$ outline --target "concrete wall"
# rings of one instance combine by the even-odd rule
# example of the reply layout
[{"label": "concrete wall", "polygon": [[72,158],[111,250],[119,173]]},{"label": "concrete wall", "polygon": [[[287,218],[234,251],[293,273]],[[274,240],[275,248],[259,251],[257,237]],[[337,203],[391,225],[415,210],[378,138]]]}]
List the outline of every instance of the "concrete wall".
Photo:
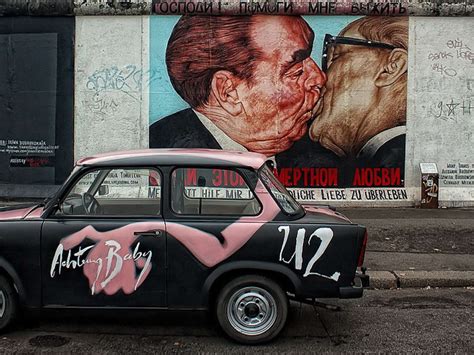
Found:
[{"label": "concrete wall", "polygon": [[76,27],[75,98],[75,159],[100,152],[144,148],[148,147],[148,42],[149,16],[117,16],[115,17],[77,17]]},{"label": "concrete wall", "polygon": [[474,27],[472,18],[426,18],[412,17],[410,21],[410,47],[409,56],[410,62],[408,94],[406,185],[415,187],[414,201],[420,200],[420,172],[419,163],[428,162],[436,162],[440,174],[439,199],[442,206],[474,205]]},{"label": "concrete wall", "polygon": [[269,0],[253,0],[249,1],[235,0],[220,1],[192,0],[38,0],[1,0],[0,5],[0,16],[62,16],[85,15],[149,15],[154,13],[167,14],[208,14],[218,15],[227,14],[236,15],[264,13],[273,15],[278,14],[318,14],[331,15],[338,14],[361,15],[388,15],[445,16],[470,16],[474,7],[471,0],[392,0],[388,2],[384,0],[377,1],[369,0],[315,0],[287,0],[283,1]]}]

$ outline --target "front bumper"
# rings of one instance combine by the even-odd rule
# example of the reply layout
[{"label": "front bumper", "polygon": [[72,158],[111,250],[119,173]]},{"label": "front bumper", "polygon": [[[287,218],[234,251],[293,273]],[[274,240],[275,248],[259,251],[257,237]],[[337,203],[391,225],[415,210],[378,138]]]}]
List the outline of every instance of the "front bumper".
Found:
[{"label": "front bumper", "polygon": [[362,297],[364,287],[369,287],[370,282],[369,275],[361,273],[357,273],[354,279],[352,286],[340,287],[339,290],[339,298],[358,298]]}]

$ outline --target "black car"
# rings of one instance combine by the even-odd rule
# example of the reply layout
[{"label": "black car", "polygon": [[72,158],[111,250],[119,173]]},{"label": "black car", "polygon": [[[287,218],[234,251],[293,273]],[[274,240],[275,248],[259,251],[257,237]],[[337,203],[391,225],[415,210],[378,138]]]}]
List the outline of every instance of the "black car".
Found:
[{"label": "black car", "polygon": [[287,316],[289,299],[311,303],[317,298],[361,298],[363,291],[360,274],[355,271],[362,266],[367,238],[366,228],[352,223],[344,216],[326,207],[302,207],[274,176],[265,156],[259,154],[198,149],[164,149],[124,152],[100,155],[79,160],[70,177],[52,198],[40,205],[0,211],[0,328],[4,329],[13,321],[19,307],[26,310],[55,308],[166,309],[213,310],[223,330],[233,339],[243,343],[260,343],[274,338],[283,329]]}]

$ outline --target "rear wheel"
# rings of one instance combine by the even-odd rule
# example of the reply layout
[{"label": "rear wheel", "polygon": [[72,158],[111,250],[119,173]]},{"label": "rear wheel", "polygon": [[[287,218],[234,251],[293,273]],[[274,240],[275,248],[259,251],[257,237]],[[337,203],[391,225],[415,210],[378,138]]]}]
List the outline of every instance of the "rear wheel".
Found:
[{"label": "rear wheel", "polygon": [[216,316],[221,327],[228,336],[241,343],[252,344],[267,342],[271,340],[278,335],[283,328],[286,322],[288,310],[288,301],[286,295],[280,286],[273,280],[263,276],[257,275],[249,275],[239,277],[231,281],[223,287],[218,297],[216,307]]},{"label": "rear wheel", "polygon": [[17,312],[17,297],[15,291],[10,283],[4,276],[0,276],[0,331],[5,330],[14,320],[16,316]]}]

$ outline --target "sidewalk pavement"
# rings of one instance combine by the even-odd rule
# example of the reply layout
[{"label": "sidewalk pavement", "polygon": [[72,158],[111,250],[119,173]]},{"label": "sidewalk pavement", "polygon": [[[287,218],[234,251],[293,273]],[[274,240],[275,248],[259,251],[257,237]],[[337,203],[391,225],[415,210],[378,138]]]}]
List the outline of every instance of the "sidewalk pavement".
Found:
[{"label": "sidewalk pavement", "polygon": [[[371,287],[376,289],[442,287],[474,287],[474,208],[454,209],[384,208],[338,208],[337,210],[350,218],[353,222],[365,225],[368,229],[369,236],[364,264],[371,279]],[[13,200],[5,201],[0,200],[0,207],[4,206],[38,201]]]},{"label": "sidewalk pavement", "polygon": [[409,208],[342,208],[337,210],[348,216],[353,222],[365,225],[368,229],[369,236],[366,255],[364,263],[371,278],[370,282],[371,288],[382,289],[414,287],[418,288],[433,287],[474,287],[474,209],[439,209],[433,210]]}]

